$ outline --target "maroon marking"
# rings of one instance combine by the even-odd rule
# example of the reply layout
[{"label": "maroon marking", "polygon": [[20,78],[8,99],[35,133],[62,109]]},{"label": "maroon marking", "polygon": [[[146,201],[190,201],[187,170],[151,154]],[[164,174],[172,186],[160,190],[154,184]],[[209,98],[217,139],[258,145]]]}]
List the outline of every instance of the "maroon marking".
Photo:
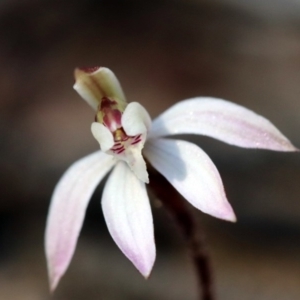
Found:
[{"label": "maroon marking", "polygon": [[124,149],[121,150],[116,152],[118,154],[120,154],[126,150]]},{"label": "maroon marking", "polygon": [[80,70],[86,73],[90,74],[95,72],[101,68],[102,67],[96,66],[94,67],[83,67],[77,68]]},{"label": "maroon marking", "polygon": [[118,147],[122,145],[120,142],[117,142],[115,143],[113,148],[116,147]]},{"label": "maroon marking", "polygon": [[101,104],[100,108],[101,110],[105,108],[106,108],[110,109],[112,105],[114,105],[118,103],[114,100],[110,99],[106,97],[103,97],[101,100]]},{"label": "maroon marking", "polygon": [[112,147],[114,148],[111,148],[111,150],[116,151],[122,150],[123,149],[124,151],[124,147],[122,146],[117,148]]},{"label": "maroon marking", "polygon": [[133,145],[138,143],[142,140],[140,139],[137,140],[131,143],[131,145]]},{"label": "maroon marking", "polygon": [[137,135],[134,137],[134,139],[135,141],[141,137],[141,134]]},{"label": "maroon marking", "polygon": [[121,120],[122,115],[120,111],[115,109],[103,109],[102,112],[104,113],[103,117],[103,121],[107,126],[110,130],[112,132],[122,127]]}]

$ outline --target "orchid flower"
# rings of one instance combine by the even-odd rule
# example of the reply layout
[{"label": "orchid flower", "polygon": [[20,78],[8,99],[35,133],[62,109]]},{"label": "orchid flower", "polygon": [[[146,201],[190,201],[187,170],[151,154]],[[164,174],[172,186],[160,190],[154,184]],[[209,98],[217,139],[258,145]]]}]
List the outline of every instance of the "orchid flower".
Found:
[{"label": "orchid flower", "polygon": [[227,221],[235,221],[236,217],[226,197],[219,173],[207,154],[196,145],[186,141],[164,138],[177,134],[193,134],[206,135],[236,146],[248,148],[257,148],[281,151],[293,151],[297,150],[279,130],[265,118],[241,106],[224,100],[205,97],[194,98],[177,103],[154,120],[151,127],[151,119],[145,108],[137,102],[127,103],[120,84],[112,71],[103,67],[75,69],[75,83],[74,88],[79,94],[96,112],[95,122],[91,125],[92,134],[99,143],[101,150],[91,154],[74,163],[65,173],[58,183],[53,194],[47,221],[45,244],[51,290],[55,289],[60,279],[67,269],[74,253],[88,203],[96,187],[109,171],[112,170],[105,185],[102,197],[102,208],[108,229],[112,237],[125,256],[131,261],[144,277],[149,277],[156,256],[151,210],[145,184],[149,182],[147,167],[144,158],[167,179],[182,196],[195,207],[203,212]]}]

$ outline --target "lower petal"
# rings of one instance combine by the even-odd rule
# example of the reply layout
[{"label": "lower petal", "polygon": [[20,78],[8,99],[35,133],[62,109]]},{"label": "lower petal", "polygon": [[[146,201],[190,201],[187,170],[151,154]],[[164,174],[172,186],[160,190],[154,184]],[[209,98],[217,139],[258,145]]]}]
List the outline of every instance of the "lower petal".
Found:
[{"label": "lower petal", "polygon": [[83,222],[88,203],[96,187],[102,179],[112,167],[115,162],[113,157],[99,151],[83,158],[73,164],[65,173],[56,186],[52,197],[49,211],[47,221],[45,240],[45,246],[51,291],[55,289],[60,279],[65,272],[70,262],[75,250],[78,238]]},{"label": "lower petal", "polygon": [[158,139],[154,139],[147,142],[144,151],[145,156],[149,159],[150,163],[181,193],[184,198],[197,208],[206,213],[225,220],[232,221],[236,220],[234,213],[226,197],[220,176],[215,166],[206,153],[197,146],[191,143],[177,140]]},{"label": "lower petal", "polygon": [[128,167],[126,163],[120,161],[116,166],[109,178],[105,186],[102,198],[102,206],[104,215],[110,234],[118,246],[125,255],[145,277],[148,277],[152,269],[155,258],[155,247],[152,215],[148,197],[144,183],[137,178]]}]

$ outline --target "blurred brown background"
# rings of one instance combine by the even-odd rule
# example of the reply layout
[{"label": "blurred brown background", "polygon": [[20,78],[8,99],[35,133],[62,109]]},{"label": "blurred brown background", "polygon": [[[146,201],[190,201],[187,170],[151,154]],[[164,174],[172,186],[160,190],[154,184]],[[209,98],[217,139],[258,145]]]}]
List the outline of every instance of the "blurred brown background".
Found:
[{"label": "blurred brown background", "polygon": [[[2,0],[0,4],[0,185],[1,191],[0,214],[0,300],[32,300],[49,299],[43,244],[43,236],[49,200],[55,184],[65,169],[77,159],[97,149],[98,145],[89,132],[94,113],[73,90],[73,69],[77,66],[106,65],[118,75],[129,101],[140,101],[155,116],[174,103],[190,97],[206,95],[224,98],[246,106],[270,119],[296,146],[300,147],[300,2],[296,0],[168,0],[163,1],[69,0],[62,1],[14,0]],[[298,153],[291,154],[235,148],[207,138],[192,138],[212,157],[222,176],[228,197],[238,216],[238,224],[229,224],[195,212],[203,225],[213,260],[218,300],[285,300],[300,299],[300,158]],[[197,289],[192,266],[180,235],[165,209],[153,206],[157,245],[157,259],[151,278],[146,282],[121,253],[108,234],[99,204],[101,187],[91,202],[75,256],[68,271],[52,299],[61,300],[103,299],[108,300],[162,299],[166,300],[197,299]]]}]

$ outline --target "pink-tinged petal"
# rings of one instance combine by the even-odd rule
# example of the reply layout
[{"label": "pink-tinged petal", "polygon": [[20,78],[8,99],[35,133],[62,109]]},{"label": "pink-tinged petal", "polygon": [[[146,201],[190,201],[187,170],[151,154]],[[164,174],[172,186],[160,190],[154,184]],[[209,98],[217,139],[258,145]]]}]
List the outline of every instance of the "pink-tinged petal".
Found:
[{"label": "pink-tinged petal", "polygon": [[149,131],[151,124],[151,119],[147,111],[143,106],[136,102],[132,102],[127,105],[127,106],[122,116],[122,125],[127,135],[132,136],[134,136]]},{"label": "pink-tinged petal", "polygon": [[112,148],[114,144],[114,140],[113,135],[109,129],[105,126],[104,125],[97,122],[93,122],[91,126],[91,130],[94,137],[98,142],[102,151],[105,152]]},{"label": "pink-tinged petal", "polygon": [[115,100],[122,106],[124,106],[126,101],[124,93],[118,80],[114,73],[110,69],[103,67],[95,67],[91,68],[79,68],[75,69],[74,76],[76,81],[73,87],[79,94],[94,110],[97,110],[102,98],[107,97]]},{"label": "pink-tinged petal", "polygon": [[290,142],[270,121],[248,109],[239,105],[224,100],[204,97],[200,97],[180,102],[169,109],[153,121],[151,131],[149,134],[149,138],[157,137],[176,134],[195,134],[206,135],[236,146],[251,148],[257,148],[281,151],[295,151],[297,150]]},{"label": "pink-tinged petal", "polygon": [[188,142],[178,140],[156,139],[147,142],[145,146],[144,153],[147,158],[154,167],[177,189],[180,194],[194,206],[203,212],[224,220],[233,221],[237,220],[234,213],[226,197],[220,176],[215,166],[206,153],[197,146]]},{"label": "pink-tinged petal", "polygon": [[155,247],[152,215],[148,197],[144,183],[139,180],[131,171],[125,162],[120,161],[116,165],[105,186],[102,198],[102,206],[104,215],[110,234],[118,246],[125,255],[135,266],[141,273],[144,277],[148,277],[152,269],[155,258]]},{"label": "pink-tinged petal", "polygon": [[114,158],[99,151],[98,151],[74,163],[65,173],[60,180],[55,188],[51,201],[47,222],[45,237],[45,246],[49,277],[51,292],[55,289],[60,279],[65,272],[70,262],[76,247],[77,241],[83,222],[88,203],[96,187],[102,179],[112,167],[115,163]]}]

